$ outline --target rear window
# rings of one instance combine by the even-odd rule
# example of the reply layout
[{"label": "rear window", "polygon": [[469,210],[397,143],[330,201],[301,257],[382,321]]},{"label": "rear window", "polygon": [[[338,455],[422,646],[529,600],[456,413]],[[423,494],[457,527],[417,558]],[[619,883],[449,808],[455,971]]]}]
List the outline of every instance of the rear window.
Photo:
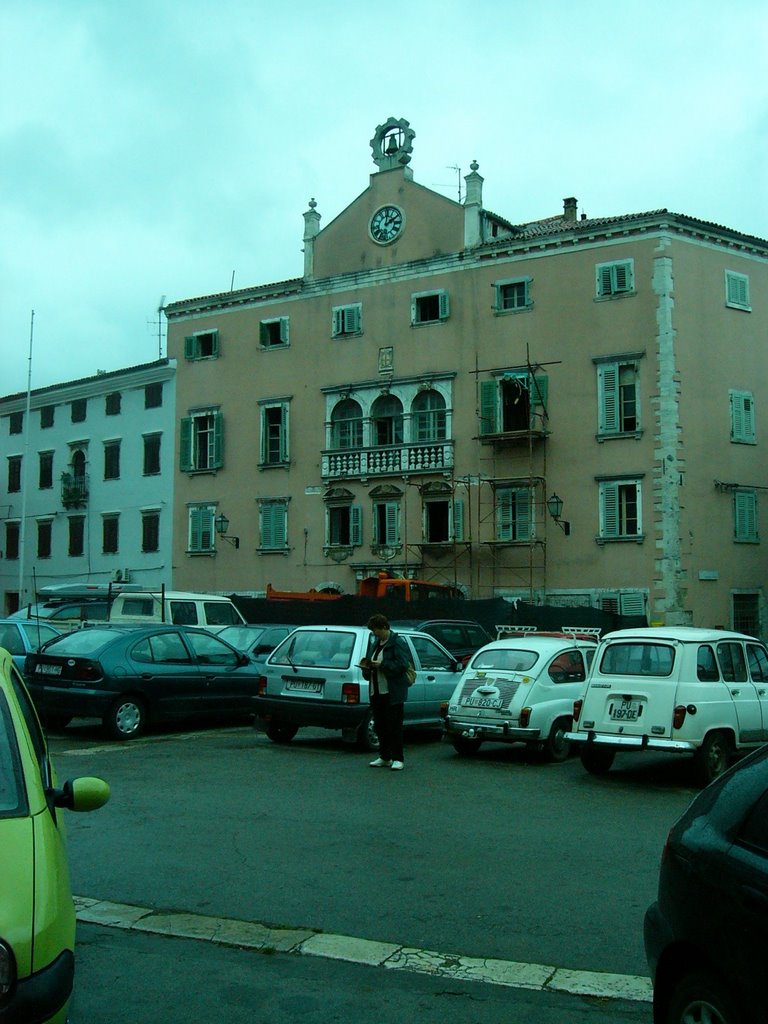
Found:
[{"label": "rear window", "polygon": [[56,638],[46,645],[44,653],[59,656],[90,656],[117,637],[116,631],[95,627],[93,628],[86,628]]},{"label": "rear window", "polygon": [[608,675],[621,675],[663,677],[669,676],[673,669],[675,658],[675,650],[671,645],[648,642],[618,642],[607,645],[603,653],[600,665],[600,673]]},{"label": "rear window", "polygon": [[349,668],[355,641],[355,634],[341,631],[324,631],[306,631],[294,633],[279,646],[270,658],[270,664],[310,667],[335,668]]},{"label": "rear window", "polygon": [[123,598],[122,605],[117,607],[119,614],[130,616],[139,616],[154,617],[156,602],[152,597],[135,597],[133,598]]},{"label": "rear window", "polygon": [[479,652],[470,662],[470,667],[475,670],[495,670],[513,672],[529,672],[538,661],[540,656],[538,652],[529,650],[497,648]]}]

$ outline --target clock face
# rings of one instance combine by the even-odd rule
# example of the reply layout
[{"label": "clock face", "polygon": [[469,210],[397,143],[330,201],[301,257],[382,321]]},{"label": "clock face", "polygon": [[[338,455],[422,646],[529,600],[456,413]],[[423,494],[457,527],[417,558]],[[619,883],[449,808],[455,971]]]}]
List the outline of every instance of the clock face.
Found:
[{"label": "clock face", "polygon": [[404,220],[402,211],[395,206],[383,206],[373,216],[370,223],[370,233],[374,241],[383,244],[393,241],[402,231]]}]

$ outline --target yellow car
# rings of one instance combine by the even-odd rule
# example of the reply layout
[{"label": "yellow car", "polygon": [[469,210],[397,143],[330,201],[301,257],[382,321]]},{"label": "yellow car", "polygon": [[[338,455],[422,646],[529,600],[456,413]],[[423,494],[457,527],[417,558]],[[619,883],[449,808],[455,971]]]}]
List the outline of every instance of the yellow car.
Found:
[{"label": "yellow car", "polygon": [[88,812],[104,805],[109,797],[109,786],[97,778],[78,778],[58,787],[44,735],[26,687],[7,650],[0,648],[0,1024],[66,1024],[74,973],[75,914],[70,885],[61,808]]}]

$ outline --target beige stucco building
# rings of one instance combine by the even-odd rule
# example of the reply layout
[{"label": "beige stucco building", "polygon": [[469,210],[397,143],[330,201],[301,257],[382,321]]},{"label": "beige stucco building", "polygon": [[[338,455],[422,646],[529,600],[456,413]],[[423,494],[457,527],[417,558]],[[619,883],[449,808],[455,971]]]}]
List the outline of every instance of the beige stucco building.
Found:
[{"label": "beige stucco building", "polygon": [[[366,189],[323,229],[314,199],[304,215],[304,272],[300,278],[170,304],[167,354],[177,360],[178,467],[174,505],[174,586],[261,594],[269,583],[282,590],[330,587],[353,593],[359,579],[381,569],[458,584],[472,597],[506,596],[560,604],[588,604],[647,616],[653,622],[733,625],[765,635],[766,550],[760,539],[767,480],[761,426],[768,376],[768,242],[664,210],[591,219],[579,214],[576,199],[564,199],[561,213],[523,225],[483,209],[483,178],[474,162],[460,203],[416,183],[410,165],[413,135],[408,122],[389,119],[371,139],[375,167]],[[222,513],[231,522],[225,540],[214,527]]]}]

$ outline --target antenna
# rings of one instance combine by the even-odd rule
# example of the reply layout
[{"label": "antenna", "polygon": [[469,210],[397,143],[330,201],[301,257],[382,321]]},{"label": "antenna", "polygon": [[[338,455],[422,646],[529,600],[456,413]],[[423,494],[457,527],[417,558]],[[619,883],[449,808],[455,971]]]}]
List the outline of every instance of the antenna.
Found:
[{"label": "antenna", "polygon": [[[458,182],[458,200],[460,204],[462,201],[462,185],[461,168],[456,165],[448,165],[447,169],[453,170],[457,172]],[[431,183],[436,187],[449,187],[444,183]]]},{"label": "antenna", "polygon": [[162,359],[162,318],[164,310],[166,297],[164,294],[159,301],[157,309],[157,325],[158,347],[158,359]]}]

